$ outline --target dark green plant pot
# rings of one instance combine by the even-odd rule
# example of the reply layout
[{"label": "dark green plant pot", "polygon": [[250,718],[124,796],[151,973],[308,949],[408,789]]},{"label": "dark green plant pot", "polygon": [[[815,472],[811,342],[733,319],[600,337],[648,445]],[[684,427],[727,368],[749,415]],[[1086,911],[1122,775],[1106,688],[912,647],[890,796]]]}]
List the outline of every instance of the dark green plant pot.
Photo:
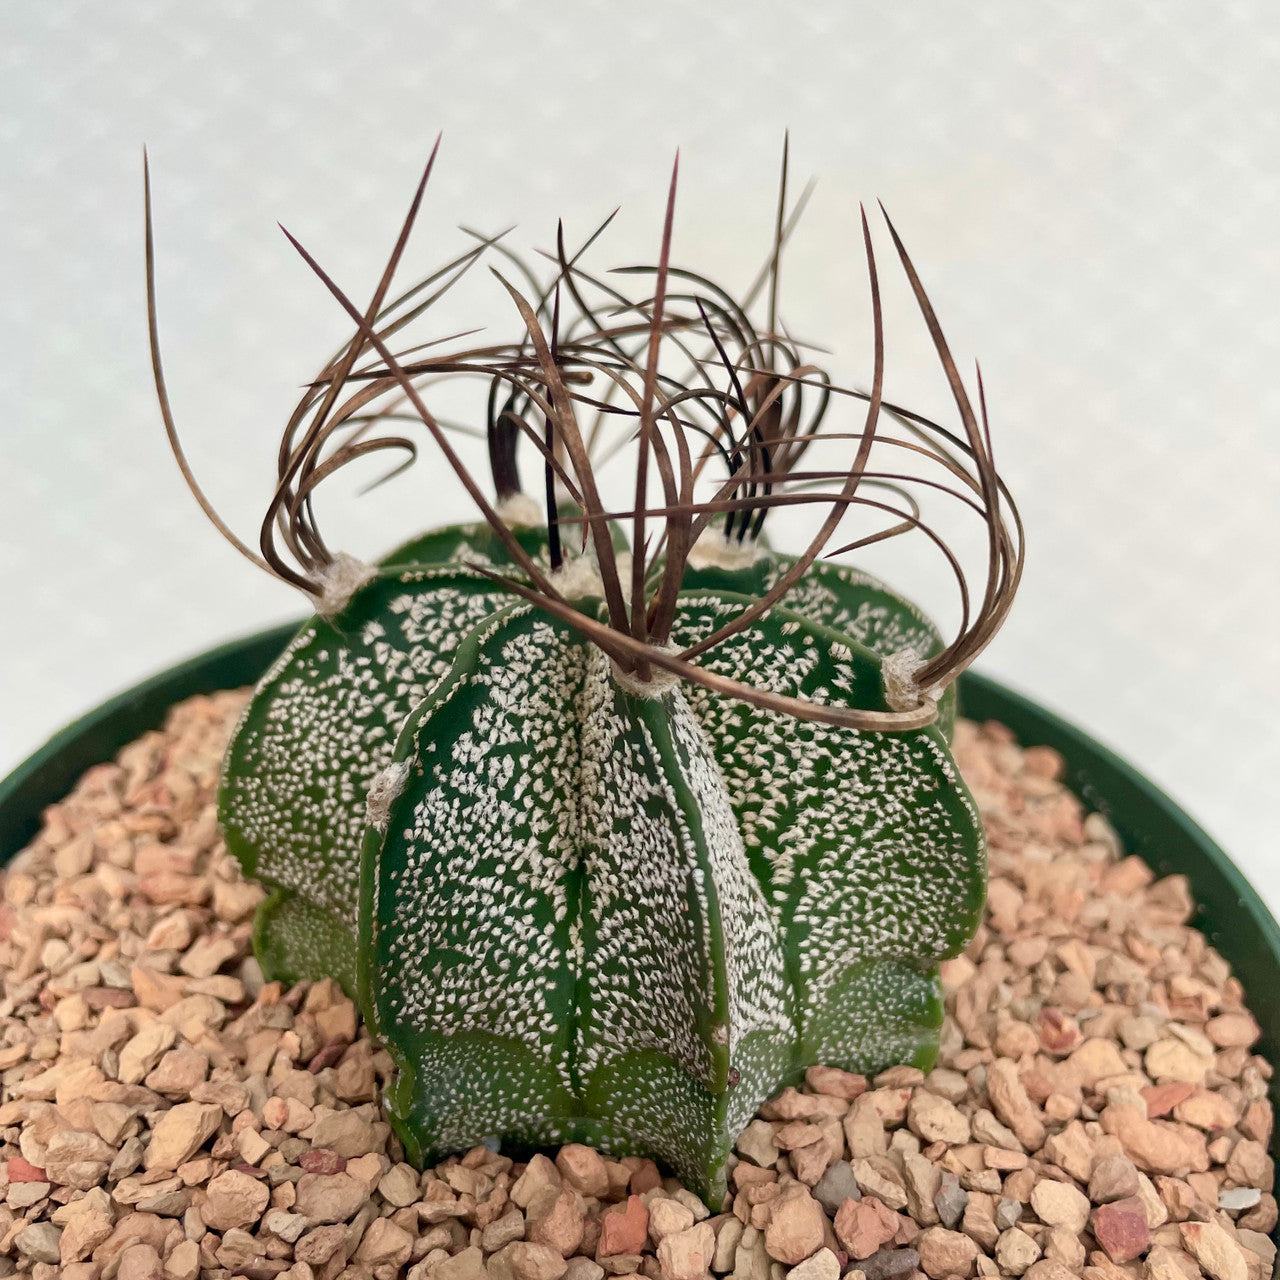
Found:
[{"label": "dark green plant pot", "polygon": [[[1231,860],[1172,800],[1113,753],[1060,718],[988,678],[968,672],[960,682],[960,712],[977,720],[996,719],[1009,726],[1024,744],[1044,744],[1059,750],[1067,762],[1067,783],[1090,807],[1103,813],[1117,830],[1127,851],[1140,855],[1158,874],[1185,873],[1200,908],[1196,923],[1230,964],[1246,988],[1250,1008],[1263,1030],[1259,1051],[1274,1063],[1280,1043],[1280,926]],[[124,745],[161,723],[169,706],[187,697],[252,684],[284,646],[297,624],[289,624],[223,645],[165,671],[105,703],[53,737],[0,784],[0,862],[7,861],[36,834],[43,809],[67,795],[85,769],[112,758]],[[1272,1085],[1272,1103],[1280,1101],[1280,1074]],[[1272,1156],[1280,1156],[1280,1141],[1273,1135]]]}]

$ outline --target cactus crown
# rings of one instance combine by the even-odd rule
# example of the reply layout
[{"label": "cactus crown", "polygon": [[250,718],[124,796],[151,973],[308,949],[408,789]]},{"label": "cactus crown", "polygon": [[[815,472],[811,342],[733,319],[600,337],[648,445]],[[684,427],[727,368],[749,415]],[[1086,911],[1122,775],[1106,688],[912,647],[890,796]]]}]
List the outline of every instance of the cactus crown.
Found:
[{"label": "cactus crown", "polygon": [[[891,223],[888,230],[956,400],[959,432],[883,400],[885,355],[877,264],[865,210],[861,216],[875,341],[870,391],[836,388],[778,320],[779,262],[808,194],[788,205],[785,148],[773,243],[767,264],[743,300],[670,260],[677,171],[673,169],[657,265],[620,273],[647,286],[636,297],[582,265],[610,218],[570,254],[560,227],[544,283],[498,237],[474,234],[468,251],[394,297],[391,289],[435,160],[434,149],[372,300],[361,311],[293,237],[288,237],[356,327],[353,336],[306,387],[282,435],[274,489],[255,552],[219,520],[191,474],[176,436],[157,346],[149,186],[146,235],[151,348],[161,412],[182,472],[208,515],[246,557],[311,597],[317,612],[261,683],[228,749],[220,806],[229,847],[272,890],[255,923],[258,954],[270,975],[341,978],[401,1072],[387,1105],[411,1156],[447,1150],[495,1135],[532,1146],[571,1138],[662,1157],[715,1201],[733,1136],[767,1094],[818,1061],[862,1069],[930,1058],[940,1018],[935,962],[967,942],[981,906],[985,870],[981,824],[946,749],[956,678],[1002,625],[1022,573],[1022,525],[994,464],[980,375],[974,408],[910,258]],[[329,549],[314,516],[318,486],[350,463],[383,450],[417,457],[405,421],[421,425],[484,519],[424,534],[373,566]],[[962,621],[948,644],[908,601],[830,557],[917,530],[943,555],[959,586]],[[408,343],[405,331],[481,261],[497,256],[530,284],[525,292],[495,269],[523,330],[513,343],[467,346],[468,334]],[[480,380],[493,498],[471,472],[428,400],[442,378]],[[983,522],[987,548],[984,587],[975,603],[960,559],[922,515],[911,486],[951,497]],[[808,544],[794,557],[772,551],[761,536],[770,512],[785,505],[816,514]],[[836,531],[851,512],[871,513],[881,526],[847,543]],[[838,467],[803,466],[816,440],[832,441],[847,459]],[[860,402],[854,429],[827,429],[831,408]],[[536,457],[538,498],[521,489],[520,452]],[[620,485],[605,474],[614,458],[631,462]]]}]

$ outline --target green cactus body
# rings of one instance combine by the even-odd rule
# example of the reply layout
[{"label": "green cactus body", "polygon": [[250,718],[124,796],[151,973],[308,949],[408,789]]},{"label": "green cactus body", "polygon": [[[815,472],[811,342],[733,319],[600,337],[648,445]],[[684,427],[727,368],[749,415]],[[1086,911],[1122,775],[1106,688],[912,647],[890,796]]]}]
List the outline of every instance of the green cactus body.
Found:
[{"label": "green cactus body", "polygon": [[[618,1153],[656,1153],[714,1201],[733,1139],[766,1096],[817,1062],[873,1071],[895,1061],[931,1062],[942,1012],[934,964],[964,945],[976,923],[984,887],[982,830],[937,726],[894,735],[839,729],[753,708],[692,685],[638,697],[614,680],[609,659],[570,628],[476,572],[475,563],[501,564],[501,543],[465,528],[432,534],[393,554],[336,618],[311,620],[260,685],[228,752],[221,806],[230,849],[273,889],[257,917],[258,954],[273,977],[337,976],[359,1001],[400,1068],[389,1108],[408,1150],[419,1159],[500,1135],[528,1147],[579,1139]],[[708,653],[708,670],[788,695],[862,708],[884,708],[880,657],[904,646],[931,653],[939,640],[915,609],[880,584],[844,567],[823,565],[796,587],[797,609],[779,608]],[[688,646],[740,613],[789,563],[769,552],[745,568],[687,570],[673,643]]]}]

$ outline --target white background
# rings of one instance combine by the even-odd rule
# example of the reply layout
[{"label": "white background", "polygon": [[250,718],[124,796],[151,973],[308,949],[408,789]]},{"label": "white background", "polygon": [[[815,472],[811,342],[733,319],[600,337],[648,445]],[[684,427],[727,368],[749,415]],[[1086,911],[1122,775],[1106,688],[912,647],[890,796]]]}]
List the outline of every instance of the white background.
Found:
[{"label": "white background", "polygon": [[[959,356],[982,356],[1002,467],[1025,512],[1030,545],[1025,587],[1012,619],[981,665],[1101,736],[1174,793],[1280,906],[1277,848],[1280,423],[1280,24],[1268,3],[852,3],[438,4],[63,2],[4,6],[0,39],[0,772],[103,696],[210,644],[299,613],[301,600],[242,561],[209,528],[181,484],[162,437],[146,360],[141,243],[141,145],[150,145],[156,192],[162,329],[174,402],[196,470],[227,519],[252,539],[273,474],[275,436],[298,391],[347,329],[273,225],[280,218],[363,300],[372,285],[436,130],[446,137],[410,267],[428,267],[460,248],[459,220],[493,230],[519,220],[525,244],[549,245],[560,213],[574,238],[621,201],[603,264],[653,257],[672,153],[683,157],[675,256],[743,285],[766,251],[782,128],[791,127],[796,176],[817,175],[819,188],[789,261],[786,300],[805,328],[866,370],[866,298],[854,223],[858,200],[884,199],[912,250]],[[427,464],[370,499],[325,508],[344,545],[370,556],[400,533],[465,510],[438,470]],[[889,271],[890,392],[927,411],[946,411],[945,390],[898,276]],[[907,559],[895,575],[930,604],[938,581]],[[475,304],[508,325],[503,302],[488,292]]]}]

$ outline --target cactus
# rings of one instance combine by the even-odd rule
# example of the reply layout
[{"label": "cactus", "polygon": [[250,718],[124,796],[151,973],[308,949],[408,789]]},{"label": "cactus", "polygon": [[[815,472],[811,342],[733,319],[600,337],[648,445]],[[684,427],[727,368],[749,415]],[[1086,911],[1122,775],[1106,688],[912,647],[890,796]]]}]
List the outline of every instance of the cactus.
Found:
[{"label": "cactus", "polygon": [[[407,360],[387,344],[421,310],[422,285],[385,301],[427,180],[425,174],[386,272],[364,313],[297,247],[357,326],[355,335],[309,387],[287,427],[258,555],[217,522],[246,555],[311,596],[317,610],[259,684],[227,749],[219,808],[229,849],[270,890],[255,919],[255,949],[268,977],[340,980],[397,1066],[386,1104],[410,1157],[418,1161],[496,1137],[527,1149],[572,1140],[660,1159],[717,1205],[732,1142],[765,1098],[818,1063],[871,1072],[896,1062],[930,1065],[942,1016],[936,963],[961,951],[977,926],[986,885],[982,823],[948,752],[956,676],[999,628],[1022,570],[1021,525],[992,461],[984,407],[975,413],[905,248],[891,235],[956,397],[961,433],[884,404],[879,286],[870,232],[862,217],[877,351],[861,430],[822,437],[855,445],[839,469],[800,469],[838,390],[788,342],[775,317],[778,265],[786,235],[784,180],[769,272],[769,319],[761,331],[720,287],[669,264],[675,175],[652,296],[633,301],[586,273],[559,238],[555,278],[532,302],[503,282],[525,325],[520,342]],[[406,402],[473,497],[483,521],[425,533],[373,566],[328,551],[314,520],[313,493],[327,475],[379,449],[413,449],[408,437],[365,434],[389,401]],[[916,607],[866,573],[819,557],[843,518],[882,512],[894,520],[839,551],[919,528],[944,551],[962,589],[962,627],[949,645]],[[958,561],[904,491],[903,452],[935,465],[944,478],[923,481],[981,516],[988,540],[987,583],[975,612]],[[478,486],[423,397],[439,374],[484,378],[493,504]],[[783,555],[764,542],[765,516],[782,504],[820,512],[822,522],[801,555]],[[609,451],[630,445],[629,509],[610,511],[598,479]],[[157,389],[177,458],[206,510],[177,444],[156,343],[148,208],[148,280]],[[495,247],[484,240],[427,281],[441,294]],[[546,506],[520,490],[520,443],[539,452]],[[705,467],[718,460],[726,473],[710,498],[693,498]],[[601,290],[624,320],[604,324],[585,297]],[[669,370],[673,344],[690,366],[683,380]]]}]

